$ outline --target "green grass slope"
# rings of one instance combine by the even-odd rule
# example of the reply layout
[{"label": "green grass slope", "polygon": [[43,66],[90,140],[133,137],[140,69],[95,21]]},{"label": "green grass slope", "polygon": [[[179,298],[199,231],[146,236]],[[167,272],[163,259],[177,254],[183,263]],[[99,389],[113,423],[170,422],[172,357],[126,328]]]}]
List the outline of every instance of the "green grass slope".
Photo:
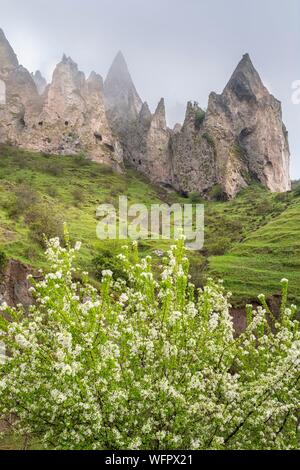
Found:
[{"label": "green grass slope", "polygon": [[300,200],[295,200],[292,205],[279,215],[271,220],[265,225],[252,233],[241,243],[237,244],[224,255],[210,258],[210,271],[215,275],[224,278],[226,287],[234,293],[234,298],[240,300],[255,299],[258,291],[270,296],[280,293],[279,284],[282,277],[290,280],[290,298],[299,303],[300,299]]},{"label": "green grass slope", "polygon": [[[83,244],[80,256],[81,268],[94,275],[92,259],[103,252],[117,253],[125,241],[98,240],[96,233],[96,209],[99,204],[108,203],[117,206],[119,195],[127,195],[130,203],[142,203],[148,206],[153,203],[201,203],[205,204],[205,244],[201,252],[190,252],[192,278],[198,287],[202,285],[208,275],[224,278],[227,287],[233,291],[235,302],[254,299],[261,292],[271,295],[278,291],[278,283],[282,277],[290,277],[292,294],[295,298],[299,297],[298,267],[299,261],[299,239],[298,235],[300,199],[293,193],[285,195],[270,193],[256,184],[243,191],[233,200],[227,202],[203,201],[196,193],[187,198],[153,185],[139,174],[129,169],[123,174],[116,173],[106,167],[75,156],[53,156],[30,152],[0,145],[0,270],[1,266],[1,253],[35,267],[45,267],[44,247],[35,236],[34,219],[53,214],[68,224],[72,241],[80,240]],[[141,255],[152,253],[158,266],[160,262],[156,251],[168,249],[169,241],[140,240]],[[44,226],[52,225],[56,230],[55,219],[45,217]]]},{"label": "green grass slope", "polygon": [[[7,147],[0,147],[0,247],[6,254],[8,258],[14,258],[34,266],[43,266],[44,260],[43,247],[32,238],[27,219],[32,206],[36,205],[36,200],[31,203],[30,198],[38,198],[38,204],[45,212],[57,214],[63,221],[67,222],[72,240],[79,240],[83,242],[81,257],[81,263],[83,267],[89,267],[91,259],[98,250],[116,251],[124,242],[118,242],[107,240],[99,240],[96,235],[96,209],[98,205],[103,203],[118,206],[118,199],[120,195],[127,195],[130,203],[137,202],[147,204],[160,203],[162,197],[161,190],[151,185],[134,172],[129,170],[124,174],[115,173],[108,168],[85,160],[79,157],[69,156],[51,156],[27,152]],[[151,248],[151,242],[146,241],[141,243],[142,248],[146,251]],[[21,210],[15,215],[16,196],[20,199],[17,204],[21,205]],[[22,195],[30,201],[22,211]],[[155,248],[164,248],[168,245],[162,241],[156,244]]]}]

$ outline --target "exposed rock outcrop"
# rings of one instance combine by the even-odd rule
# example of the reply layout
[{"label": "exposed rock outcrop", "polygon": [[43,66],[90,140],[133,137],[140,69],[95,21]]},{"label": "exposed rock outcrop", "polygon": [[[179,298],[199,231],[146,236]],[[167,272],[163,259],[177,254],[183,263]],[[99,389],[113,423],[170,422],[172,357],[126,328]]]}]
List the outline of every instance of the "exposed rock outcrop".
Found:
[{"label": "exposed rock outcrop", "polygon": [[182,127],[177,126],[173,133],[171,138],[173,177],[172,184],[176,190],[183,192],[201,192],[203,195],[217,183],[216,172],[216,161],[215,148],[207,133],[201,130],[202,124],[205,114],[197,104],[188,103],[185,120]]},{"label": "exposed rock outcrop", "polygon": [[215,185],[219,185],[228,197],[233,197],[253,180],[259,181],[272,192],[284,192],[290,190],[288,134],[282,120],[281,104],[269,92],[263,84],[248,55],[243,56],[222,94],[211,93],[206,113],[195,104],[188,103],[184,126],[176,125],[173,131],[167,128],[164,102],[163,98],[152,116],[147,103],[142,103],[134,85],[122,52],[118,53],[110,69],[104,84],[101,77],[93,71],[87,80],[74,61],[65,55],[54,71],[52,81],[48,86],[39,71],[32,75],[18,63],[17,57],[1,29],[0,31],[0,142],[49,153],[62,154],[84,153],[96,161],[121,170],[124,158],[156,183],[172,186],[177,190],[185,192],[198,192],[206,196]]},{"label": "exposed rock outcrop", "polygon": [[2,72],[3,73],[7,72],[8,73],[12,70],[18,67],[19,63],[16,55],[9,43],[2,29],[0,27],[0,64]]},{"label": "exposed rock outcrop", "polygon": [[1,30],[0,37],[0,79],[4,82],[6,90],[6,103],[0,106],[0,142],[14,145],[33,150],[56,154],[73,154],[84,153],[97,162],[108,164],[118,169],[122,168],[123,154],[121,146],[113,136],[107,121],[104,103],[102,78],[93,72],[87,80],[72,60],[64,55],[63,60],[56,66],[51,83],[40,96],[42,89],[40,84],[38,89],[35,81],[39,74],[35,74],[34,78],[25,68],[19,65],[17,58]]},{"label": "exposed rock outcrop", "polygon": [[42,75],[40,71],[36,71],[34,75],[32,72],[32,77],[34,81],[38,91],[39,95],[42,95],[44,92],[47,86],[47,82],[45,78]]},{"label": "exposed rock outcrop", "polygon": [[170,150],[170,131],[167,126],[164,100],[161,99],[152,118],[146,141],[146,159],[144,163],[143,160],[141,166],[144,172],[150,175],[152,180],[157,183],[171,184],[172,180],[172,166]]},{"label": "exposed rock outcrop", "polygon": [[30,147],[35,149],[58,154],[71,154],[85,152],[93,159],[99,162],[120,165],[122,161],[122,154],[112,134],[106,118],[103,96],[103,85],[102,78],[93,71],[87,80],[84,73],[79,71],[77,65],[71,58],[64,55],[62,60],[57,66],[54,72],[52,81],[45,93],[43,108],[30,134]]},{"label": "exposed rock outcrop", "polygon": [[[175,189],[186,192],[198,192],[206,196],[215,185],[220,185],[224,193],[229,197],[234,197],[238,191],[245,187],[253,180],[259,181],[270,190],[276,192],[287,192],[291,187],[289,172],[289,149],[286,129],[282,121],[281,104],[266,90],[247,53],[238,65],[222,94],[211,93],[206,113],[195,104],[188,103],[185,121],[181,128],[178,124],[173,131],[167,130],[163,100],[160,104],[150,122],[149,118],[145,121],[141,115],[137,118],[133,132],[127,129],[126,158],[153,181],[173,186]],[[138,140],[131,136],[134,132],[139,136]]]},{"label": "exposed rock outcrop", "polygon": [[281,103],[270,94],[263,84],[247,53],[238,65],[225,89],[221,95],[211,93],[204,123],[204,131],[210,135],[214,143],[216,151],[216,173],[217,179],[222,185],[229,196],[233,196],[243,187],[247,186],[249,179],[255,178],[273,192],[284,192],[290,190],[291,186],[289,174],[289,149],[286,129],[282,121]]},{"label": "exposed rock outcrop", "polygon": [[172,180],[172,172],[170,148],[170,131],[167,126],[164,100],[161,99],[153,116],[150,111],[147,103],[143,104],[137,120],[135,122],[135,127],[133,132],[128,134],[127,145],[127,160],[132,164],[140,171],[148,176],[154,182],[160,184],[171,184]]},{"label": "exposed rock outcrop", "polygon": [[123,147],[126,157],[130,153],[129,148],[132,148],[131,140],[136,128],[138,118],[142,108],[142,101],[137,92],[128,69],[127,65],[122,52],[118,52],[111,66],[104,84],[104,93],[106,110],[108,119],[113,132],[119,139]]},{"label": "exposed rock outcrop", "polygon": [[2,30],[0,30],[0,79],[4,85],[5,99],[0,106],[0,142],[7,142],[18,146],[22,139],[26,126],[26,122],[30,122],[35,114],[36,116],[41,110],[42,103],[37,91],[36,86],[29,72],[18,63],[18,59],[6,38]]},{"label": "exposed rock outcrop", "polygon": [[30,284],[27,278],[29,274],[33,274],[33,270],[27,266],[15,260],[10,260],[4,270],[0,274],[0,303],[5,301],[8,305],[16,307],[18,304],[22,304],[23,306],[27,307],[32,304],[33,300],[30,294],[29,290]]}]

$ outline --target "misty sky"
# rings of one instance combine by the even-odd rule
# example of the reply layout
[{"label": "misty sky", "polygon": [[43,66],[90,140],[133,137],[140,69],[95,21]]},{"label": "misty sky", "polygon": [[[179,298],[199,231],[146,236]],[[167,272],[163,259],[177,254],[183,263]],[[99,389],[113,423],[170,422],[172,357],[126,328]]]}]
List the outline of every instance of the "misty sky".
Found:
[{"label": "misty sky", "polygon": [[87,73],[94,70],[105,77],[112,60],[119,49],[123,51],[139,94],[154,110],[160,98],[165,97],[169,125],[183,120],[187,100],[196,100],[205,109],[210,91],[221,92],[238,62],[245,52],[249,53],[266,86],[283,104],[284,119],[289,131],[292,157],[291,173],[293,178],[300,178],[300,105],[292,104],[292,83],[300,78],[300,0],[99,0],[0,0],[0,25],[17,53],[20,62],[32,72],[39,68],[49,81],[54,67],[64,52],[77,62],[80,69]]}]

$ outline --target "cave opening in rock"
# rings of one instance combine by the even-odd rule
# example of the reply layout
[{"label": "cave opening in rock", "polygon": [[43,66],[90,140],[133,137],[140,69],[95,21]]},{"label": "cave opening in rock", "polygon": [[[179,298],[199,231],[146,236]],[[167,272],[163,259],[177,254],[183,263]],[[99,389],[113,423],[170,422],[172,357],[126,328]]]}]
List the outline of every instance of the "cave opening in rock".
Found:
[{"label": "cave opening in rock", "polygon": [[106,143],[105,142],[105,146],[111,151],[114,152],[114,146],[110,144]]},{"label": "cave opening in rock", "polygon": [[101,134],[96,132],[95,131],[94,135],[97,141],[102,141],[103,139]]}]

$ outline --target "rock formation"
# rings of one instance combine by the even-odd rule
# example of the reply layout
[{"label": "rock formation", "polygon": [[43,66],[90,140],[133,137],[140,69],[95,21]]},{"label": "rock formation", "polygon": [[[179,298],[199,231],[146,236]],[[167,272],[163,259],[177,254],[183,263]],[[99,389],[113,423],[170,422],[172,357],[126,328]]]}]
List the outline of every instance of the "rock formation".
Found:
[{"label": "rock formation", "polygon": [[98,162],[108,164],[117,169],[122,168],[123,154],[120,144],[113,136],[107,121],[104,103],[102,78],[93,72],[88,79],[78,70],[77,66],[71,59],[64,56],[62,61],[56,66],[51,84],[42,93],[41,83],[39,85],[39,92],[35,81],[40,78],[38,73],[33,76],[23,67],[19,65],[18,60],[2,31],[0,31],[0,79],[5,84],[6,92],[6,103],[0,106],[0,142],[38,151],[56,154],[76,154],[83,153]]},{"label": "rock formation", "polygon": [[42,95],[44,92],[47,86],[47,82],[45,78],[42,75],[40,71],[36,71],[35,74],[31,74],[37,88],[39,95]]},{"label": "rock formation", "polygon": [[154,114],[152,115],[146,102],[144,103],[136,121],[135,130],[127,141],[127,159],[132,164],[141,172],[149,176],[152,181],[159,184],[171,185],[172,181],[172,166],[170,150],[170,141],[171,133],[167,126],[164,100],[161,99]]},{"label": "rock formation", "polygon": [[18,261],[14,260],[10,260],[7,264],[2,273],[0,270],[0,303],[5,302],[9,305],[15,307],[19,304],[21,304],[26,307],[32,304],[33,300],[30,294],[29,290],[30,284],[27,278],[29,274],[34,274],[33,269],[25,265]]},{"label": "rock formation", "polygon": [[0,79],[4,85],[5,93],[5,99],[0,106],[0,142],[7,142],[17,146],[21,141],[26,127],[26,122],[31,121],[33,115],[38,114],[41,109],[41,101],[34,82],[29,72],[18,63],[18,59],[6,38],[2,30],[0,30]]},{"label": "rock formation", "polygon": [[156,183],[167,185],[186,193],[195,192],[207,196],[216,185],[229,197],[233,197],[253,180],[258,181],[273,192],[284,192],[290,190],[288,134],[282,121],[281,104],[265,88],[247,53],[242,58],[222,94],[211,93],[206,113],[195,103],[188,103],[184,124],[175,126],[174,130],[167,129],[165,109],[163,98],[153,115],[137,93],[122,53],[118,53],[110,69],[104,84],[101,77],[93,71],[87,80],[74,61],[65,55],[54,71],[52,81],[48,86],[39,71],[32,76],[19,62],[4,34],[0,29],[0,142],[49,153],[64,154],[76,154],[83,153],[98,162],[109,164],[120,171],[124,159]]},{"label": "rock formation", "polygon": [[216,174],[217,180],[223,187],[229,196],[234,196],[240,188],[247,186],[249,180],[254,179],[259,181],[270,190],[276,192],[284,192],[291,189],[289,174],[289,159],[290,155],[286,129],[282,121],[281,103],[272,96],[263,84],[247,53],[239,63],[229,82],[220,96],[214,93],[210,95],[208,107],[204,122],[203,129],[211,138],[214,143],[216,154]]},{"label": "rock formation", "polygon": [[71,58],[64,55],[62,61],[56,66],[51,83],[45,92],[42,112],[39,115],[30,136],[31,142],[29,147],[50,153],[63,154],[71,154],[85,152],[93,159],[101,163],[108,163],[118,165],[122,164],[122,153],[110,130],[106,117],[102,91],[103,87],[102,78],[93,71],[87,80],[84,73],[79,71],[77,65]]},{"label": "rock formation", "polygon": [[208,135],[204,132],[200,133],[205,114],[203,110],[199,107],[197,103],[188,103],[185,119],[183,126],[181,127],[177,125],[172,134],[171,139],[172,162],[173,170],[173,179],[172,184],[176,190],[189,193],[194,192],[198,192],[205,195],[217,182],[216,175],[216,160],[215,149]]},{"label": "rock formation", "polygon": [[[153,181],[173,186],[177,190],[184,192],[197,192],[203,195],[208,195],[214,186],[219,185],[222,191],[229,197],[234,197],[239,190],[245,187],[253,180],[258,181],[273,192],[284,192],[290,190],[291,186],[289,175],[289,149],[286,129],[282,121],[281,104],[266,89],[252,63],[247,53],[241,60],[221,96],[211,92],[206,113],[195,104],[188,103],[184,126],[176,125],[173,131],[167,129],[163,100],[159,105],[153,117],[145,104],[138,115],[140,103],[122,55],[118,57],[109,74],[108,87],[113,97],[107,105],[109,121],[126,149],[125,158]],[[127,79],[117,81],[118,72]]]},{"label": "rock formation", "polygon": [[122,52],[119,52],[115,58],[109,71],[106,79],[104,83],[104,93],[106,110],[109,122],[113,132],[119,139],[124,149],[125,155],[129,154],[130,141],[135,130],[137,120],[142,107],[142,101],[138,94],[134,85]]}]

